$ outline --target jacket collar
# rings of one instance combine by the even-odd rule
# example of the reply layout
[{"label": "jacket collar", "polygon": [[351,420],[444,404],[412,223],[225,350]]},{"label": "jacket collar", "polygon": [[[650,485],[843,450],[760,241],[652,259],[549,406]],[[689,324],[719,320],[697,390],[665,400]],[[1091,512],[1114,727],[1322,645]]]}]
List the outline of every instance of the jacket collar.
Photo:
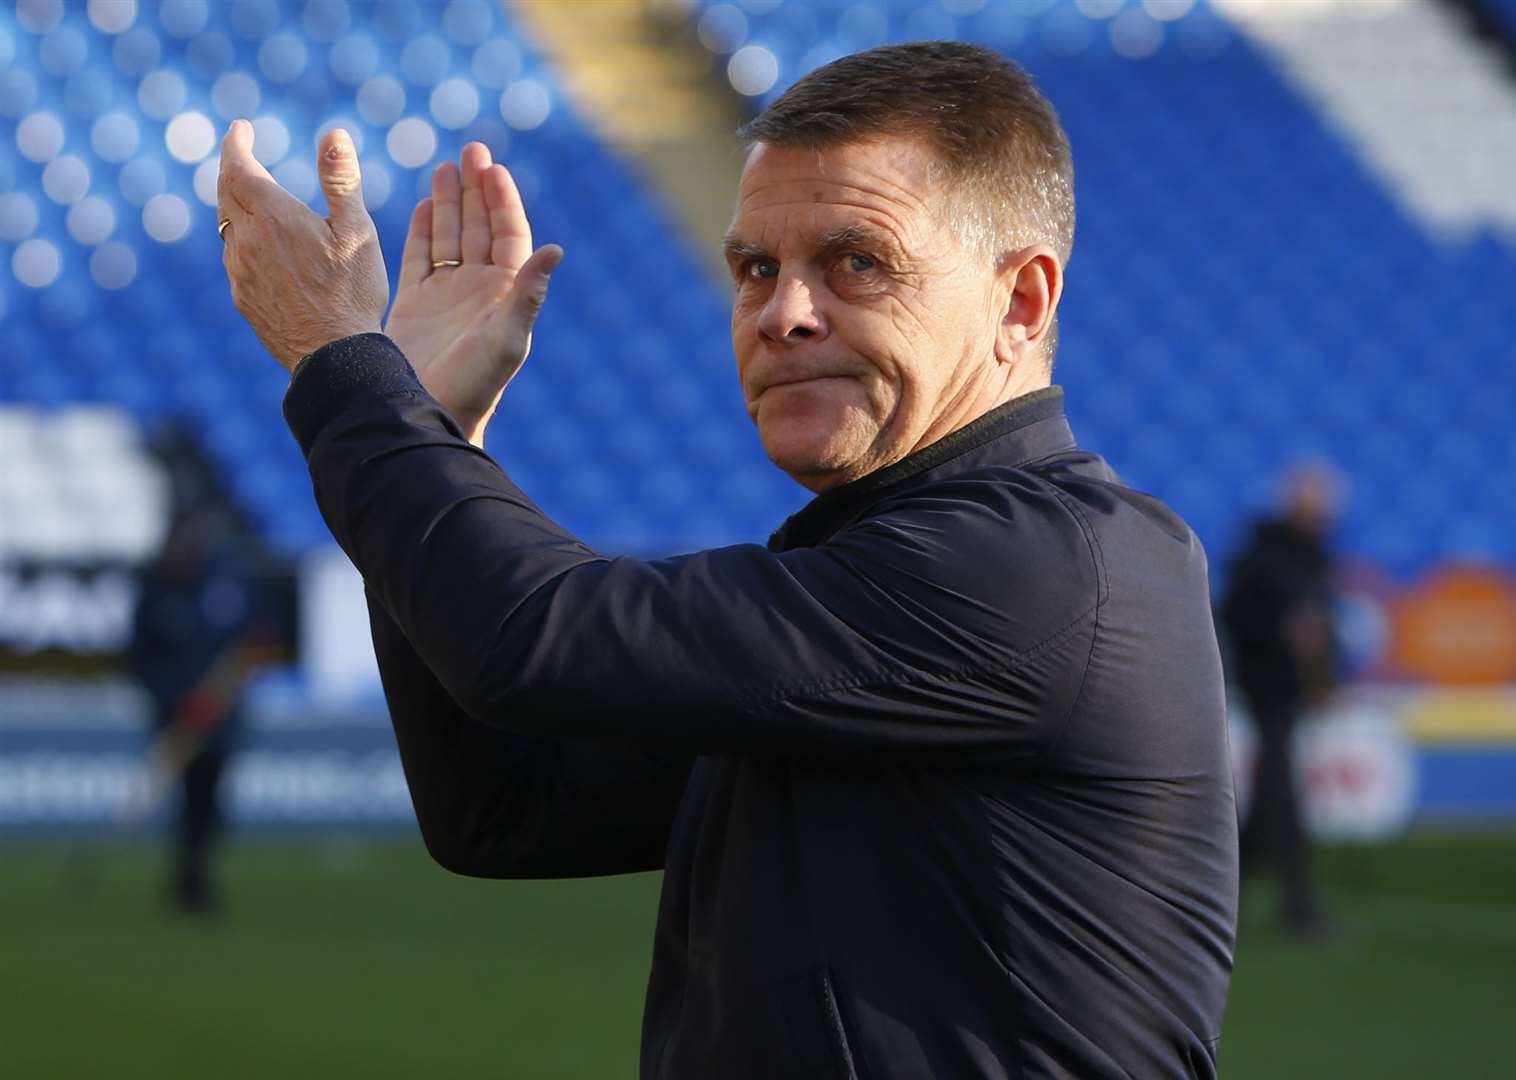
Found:
[{"label": "jacket collar", "polygon": [[990,447],[987,459],[1001,466],[1017,467],[1051,454],[1072,449],[1076,446],[1064,416],[1062,387],[1050,386],[1012,399],[937,441],[884,468],[823,492],[789,518],[769,539],[769,549],[779,551],[818,544],[886,492],[909,479],[981,448]]}]

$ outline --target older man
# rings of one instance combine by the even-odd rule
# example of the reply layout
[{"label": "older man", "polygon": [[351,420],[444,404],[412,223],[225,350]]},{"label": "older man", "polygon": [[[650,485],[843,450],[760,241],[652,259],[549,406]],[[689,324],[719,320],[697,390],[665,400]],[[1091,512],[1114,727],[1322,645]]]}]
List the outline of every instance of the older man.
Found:
[{"label": "older man", "polygon": [[1054,329],[1073,217],[1069,149],[1052,110],[1015,65],[972,46],[932,43],[880,49],[839,60],[805,78],[748,127],[750,151],[726,248],[734,282],[733,341],[746,404],[769,457],[817,496],[768,542],[655,561],[601,558],[544,516],[479,447],[496,400],[524,357],[558,249],[536,251],[509,176],[477,143],[439,170],[413,221],[389,323],[383,269],[347,136],[328,136],[319,163],[332,217],[324,223],[280,191],[252,159],[250,127],[234,124],[224,147],[221,201],[233,295],[274,356],[296,372],[285,405],[331,530],[368,581],[376,649],[424,839],[444,867],[486,877],[549,877],[666,869],[645,1017],[641,1073],[646,1078],[1212,1076],[1231,961],[1236,883],[1235,820],[1204,556],[1191,531],[1166,507],[1121,485],[1100,458],[1076,449],[1050,376]]}]

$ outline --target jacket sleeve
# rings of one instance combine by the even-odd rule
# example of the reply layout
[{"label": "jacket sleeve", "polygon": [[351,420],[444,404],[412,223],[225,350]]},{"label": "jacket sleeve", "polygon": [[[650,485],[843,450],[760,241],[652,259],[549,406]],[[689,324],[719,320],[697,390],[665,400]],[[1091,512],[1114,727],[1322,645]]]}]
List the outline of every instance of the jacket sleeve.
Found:
[{"label": "jacket sleeve", "polygon": [[600,558],[541,513],[423,390],[402,355],[383,335],[367,334],[334,342],[309,359],[286,397],[286,416],[306,453],[322,515],[375,596],[446,690],[469,716],[519,734],[624,738],[706,752],[838,753],[858,750],[999,748],[1032,752],[1072,707],[1088,659],[1100,589],[1094,552],[1079,517],[1058,493],[1028,481],[1025,490],[971,482],[882,509],[818,547],[777,554],[751,544],[655,561]]},{"label": "jacket sleeve", "polygon": [[443,868],[470,876],[543,878],[624,873],[662,868],[668,834],[694,760],[688,753],[629,742],[525,736],[469,718],[444,690],[388,615],[369,597],[371,625],[384,688],[418,822],[429,853]]}]

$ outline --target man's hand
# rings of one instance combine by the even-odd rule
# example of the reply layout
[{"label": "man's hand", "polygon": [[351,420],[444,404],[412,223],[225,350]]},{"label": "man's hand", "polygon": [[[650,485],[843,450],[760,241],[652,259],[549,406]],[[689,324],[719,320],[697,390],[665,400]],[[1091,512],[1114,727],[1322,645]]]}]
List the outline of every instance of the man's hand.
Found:
[{"label": "man's hand", "polygon": [[388,300],[388,284],[375,228],[363,205],[356,152],[348,132],[336,128],[323,138],[318,151],[318,172],[330,213],[324,220],[282,188],[253,156],[253,127],[246,120],[236,120],[224,138],[218,182],[219,221],[228,223],[223,232],[225,265],[234,302],[269,352],[287,369],[292,369],[302,356],[334,340],[357,333],[377,331]]},{"label": "man's hand", "polygon": [[420,201],[412,218],[402,259],[398,291],[385,330],[407,356],[427,390],[450,411],[474,446],[483,446],[484,432],[506,385],[522,366],[529,351],[532,327],[546,294],[548,278],[562,256],[562,249],[551,244],[533,253],[531,232],[517,188],[504,166],[492,163],[487,146],[471,142],[462,151],[460,166],[447,161],[435,169],[431,198]]}]

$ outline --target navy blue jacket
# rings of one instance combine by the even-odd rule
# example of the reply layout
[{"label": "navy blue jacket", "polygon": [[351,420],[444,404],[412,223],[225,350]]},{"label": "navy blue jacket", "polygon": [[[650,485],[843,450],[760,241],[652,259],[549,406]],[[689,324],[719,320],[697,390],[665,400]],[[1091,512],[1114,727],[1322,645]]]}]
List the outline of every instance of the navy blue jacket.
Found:
[{"label": "navy blue jacket", "polygon": [[769,541],[653,561],[598,556],[542,514],[485,453],[471,447],[384,336],[348,337],[315,353],[295,377],[285,405],[332,533],[366,578],[383,680],[423,835],[436,860],[457,872],[492,877],[548,877],[666,870],[644,1021],[641,1075],[648,1080],[793,1078],[1212,1077],[1232,958],[1236,893],[1236,824],[1224,726],[1223,686],[1202,549],[1187,526],[1159,502],[1123,487],[1100,458],[1076,449],[1055,388],[1023,396],[893,466],[818,496]]}]

